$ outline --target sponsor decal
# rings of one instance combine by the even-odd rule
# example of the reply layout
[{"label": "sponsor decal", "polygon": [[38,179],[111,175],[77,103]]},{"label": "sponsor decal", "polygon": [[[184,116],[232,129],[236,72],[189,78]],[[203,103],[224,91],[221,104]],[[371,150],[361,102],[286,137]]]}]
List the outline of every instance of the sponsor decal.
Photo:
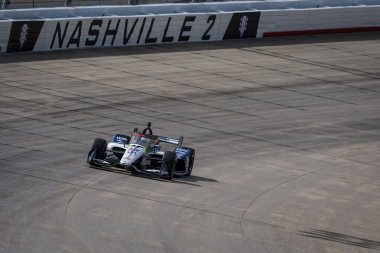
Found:
[{"label": "sponsor decal", "polygon": [[129,141],[128,140],[128,139],[124,137],[119,136],[115,136],[114,140],[113,141],[120,144],[124,144]]},{"label": "sponsor decal", "polygon": [[257,30],[260,17],[260,12],[251,12],[247,13],[234,13],[231,19],[224,36],[223,38],[224,40],[231,39],[252,38],[256,38]]},{"label": "sponsor decal", "polygon": [[175,152],[176,152],[177,157],[181,159],[185,159],[189,158],[190,152],[189,150],[185,149],[177,148]]},{"label": "sponsor decal", "polygon": [[131,146],[127,151],[126,153],[129,153],[128,159],[130,159],[130,157],[132,157],[136,156],[136,155],[144,150],[144,148],[140,146]]},{"label": "sponsor decal", "polygon": [[44,21],[16,21],[12,23],[8,44],[7,52],[31,51],[33,50],[42,28]]},{"label": "sponsor decal", "polygon": [[20,46],[20,50],[22,50],[25,42],[27,40],[28,30],[29,29],[28,24],[24,24],[21,28],[20,36],[19,41]]},{"label": "sponsor decal", "polygon": [[240,20],[240,24],[239,28],[240,34],[240,38],[243,38],[244,37],[244,33],[247,29],[247,27],[248,17],[244,15]]}]

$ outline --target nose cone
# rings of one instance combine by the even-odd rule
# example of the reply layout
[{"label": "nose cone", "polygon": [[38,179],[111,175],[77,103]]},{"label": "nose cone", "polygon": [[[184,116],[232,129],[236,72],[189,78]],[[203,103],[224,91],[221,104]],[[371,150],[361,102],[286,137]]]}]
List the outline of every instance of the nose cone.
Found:
[{"label": "nose cone", "polygon": [[142,156],[145,152],[145,148],[142,146],[134,144],[130,144],[132,145],[129,145],[124,154],[120,162],[120,164],[125,165],[131,165],[137,161],[138,159],[142,157]]}]

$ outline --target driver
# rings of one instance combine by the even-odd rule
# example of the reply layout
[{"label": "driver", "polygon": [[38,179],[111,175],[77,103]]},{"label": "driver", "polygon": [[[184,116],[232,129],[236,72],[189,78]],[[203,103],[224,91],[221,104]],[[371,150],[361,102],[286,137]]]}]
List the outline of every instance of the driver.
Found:
[{"label": "driver", "polygon": [[142,133],[145,135],[148,135],[154,138],[153,144],[154,146],[153,150],[158,150],[161,148],[159,147],[160,141],[158,136],[153,136],[153,132],[151,128],[151,122],[149,122],[148,121],[147,126],[143,131]]},{"label": "driver", "polygon": [[148,127],[143,130],[143,134],[152,135],[153,135],[153,132],[151,128],[151,122],[149,122],[148,121],[147,126]]}]

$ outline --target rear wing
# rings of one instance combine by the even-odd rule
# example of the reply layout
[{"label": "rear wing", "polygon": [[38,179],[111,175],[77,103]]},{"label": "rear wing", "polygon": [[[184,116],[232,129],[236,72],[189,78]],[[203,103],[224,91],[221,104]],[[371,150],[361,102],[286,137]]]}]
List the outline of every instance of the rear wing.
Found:
[{"label": "rear wing", "polygon": [[177,145],[177,147],[181,147],[182,145],[183,140],[183,136],[181,136],[177,139],[171,138],[170,137],[158,136],[159,141],[161,142]]}]

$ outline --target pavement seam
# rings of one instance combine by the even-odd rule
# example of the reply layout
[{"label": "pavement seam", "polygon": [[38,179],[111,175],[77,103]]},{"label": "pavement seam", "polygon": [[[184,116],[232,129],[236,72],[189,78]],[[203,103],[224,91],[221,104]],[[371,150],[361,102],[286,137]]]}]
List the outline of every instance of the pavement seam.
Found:
[{"label": "pavement seam", "polygon": [[[244,221],[248,219],[244,219],[244,215],[245,216],[248,209],[252,207],[252,206],[255,202],[256,201],[264,195],[274,190],[283,185],[297,180],[301,178],[311,174],[315,174],[323,171],[327,169],[328,168],[324,168],[316,171],[311,171],[300,175],[289,179],[274,186],[273,186],[262,192],[253,199],[247,206],[244,210],[240,218],[240,223],[239,221],[240,229],[241,233],[243,237],[243,239],[245,239],[245,235],[243,227]],[[285,229],[287,228],[283,227],[281,228]]]},{"label": "pavement seam", "polygon": [[73,200],[77,195],[82,190],[88,186],[93,182],[99,178],[103,177],[104,175],[109,174],[106,172],[105,172],[101,173],[101,174],[97,176],[92,179],[87,183],[78,188],[71,197],[66,204],[65,209],[65,214],[67,217],[67,214],[69,206]]},{"label": "pavement seam", "polygon": [[[50,181],[77,187],[80,187],[79,191],[85,189],[89,189],[98,191],[103,192],[110,193],[127,197],[149,201],[162,204],[173,206],[186,209],[195,211],[229,218],[239,221],[241,220],[241,217],[231,215],[198,208],[193,207],[169,202],[141,196],[130,194],[120,192],[112,191],[100,188],[89,186],[90,182],[85,185],[81,185],[60,180],[48,178],[42,176],[32,175],[25,173],[17,172],[4,169],[0,168],[0,172],[1,171],[14,174],[23,175],[23,176],[37,178],[43,180]],[[244,219],[245,221],[277,228],[286,229],[286,228],[281,226],[265,222],[249,219]],[[96,177],[104,176],[107,172],[103,174]],[[98,178],[94,178],[92,181],[96,180]],[[0,158],[0,160],[6,160],[1,158]]]}]

